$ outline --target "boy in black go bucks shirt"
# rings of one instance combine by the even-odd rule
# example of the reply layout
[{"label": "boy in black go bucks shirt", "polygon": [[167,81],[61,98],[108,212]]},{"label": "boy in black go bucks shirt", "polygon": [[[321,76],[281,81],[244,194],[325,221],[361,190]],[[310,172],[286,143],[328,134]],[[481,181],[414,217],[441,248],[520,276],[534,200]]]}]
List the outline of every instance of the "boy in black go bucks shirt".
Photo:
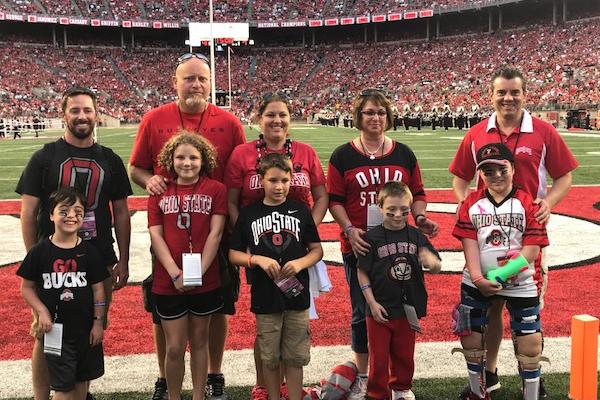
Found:
[{"label": "boy in black go bucks shirt", "polygon": [[54,233],[48,238],[43,239],[30,250],[16,273],[22,278],[21,292],[24,299],[39,315],[37,334],[44,337],[44,350],[50,378],[50,386],[55,392],[53,399],[57,400],[86,398],[88,381],[98,378],[104,374],[104,368],[102,344],[105,297],[103,282],[109,275],[96,248],[78,236],[78,231],[81,227],[85,210],[83,197],[74,187],[63,187],[50,196],[50,217],[54,225]]},{"label": "boy in black go bucks shirt", "polygon": [[367,254],[358,258],[358,281],[368,306],[366,316],[369,357],[369,370],[367,386],[367,395],[373,399],[414,400],[415,397],[411,389],[414,370],[415,332],[421,332],[418,320],[426,315],[427,295],[422,266],[430,272],[439,272],[441,265],[439,255],[427,239],[418,229],[407,224],[407,218],[410,212],[413,198],[409,189],[403,182],[391,181],[385,184],[378,194],[378,202],[382,217],[383,223],[369,230],[364,236],[370,247]]},{"label": "boy in black go bucks shirt", "polygon": [[230,243],[229,259],[232,263],[253,268],[254,278],[251,290],[251,311],[256,314],[257,340],[260,351],[269,400],[280,399],[280,362],[284,365],[290,400],[300,400],[302,396],[303,367],[310,362],[309,291],[309,279],[307,269],[322,258],[323,252],[318,233],[309,209],[305,204],[286,199],[291,183],[292,164],[287,156],[272,152],[261,160],[258,171],[265,194],[264,199],[241,209]]}]

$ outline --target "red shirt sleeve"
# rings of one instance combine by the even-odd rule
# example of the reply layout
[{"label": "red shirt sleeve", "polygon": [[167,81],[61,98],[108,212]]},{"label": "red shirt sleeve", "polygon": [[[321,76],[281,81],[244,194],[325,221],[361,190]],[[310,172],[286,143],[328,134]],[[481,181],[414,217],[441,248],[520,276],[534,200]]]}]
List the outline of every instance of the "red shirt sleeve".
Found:
[{"label": "red shirt sleeve", "polygon": [[234,188],[242,188],[244,182],[245,172],[243,166],[244,161],[245,161],[243,145],[238,145],[233,151],[227,163],[226,169],[225,171],[224,182],[227,187]]},{"label": "red shirt sleeve", "polygon": [[224,215],[228,215],[227,200],[227,191],[226,186],[221,183],[217,181],[214,181],[215,185],[215,188],[213,196],[213,201],[214,201],[212,209],[212,214]]},{"label": "red shirt sleeve", "polygon": [[459,212],[458,219],[455,225],[453,230],[452,235],[459,240],[466,238],[470,239],[477,240],[477,232],[470,218],[469,210],[473,202],[473,194],[478,193],[476,192],[467,197],[461,205]]},{"label": "red shirt sleeve", "polygon": [[147,170],[152,170],[153,167],[151,151],[151,127],[150,118],[147,118],[148,114],[141,120],[132,150],[129,162],[133,166]]},{"label": "red shirt sleeve", "polygon": [[472,138],[471,129],[465,136],[458,147],[453,159],[449,167],[449,171],[454,175],[462,179],[470,182],[474,178],[476,170],[476,165],[474,161],[472,149],[473,145],[473,138]]},{"label": "red shirt sleeve", "polygon": [[241,123],[237,117],[233,116],[232,121],[233,119],[233,123],[232,132],[234,133],[235,141],[234,139],[234,144],[235,146],[246,143],[246,138],[245,136],[243,127]]},{"label": "red shirt sleeve", "polygon": [[546,145],[546,149],[545,162],[549,175],[554,179],[558,178],[577,168],[578,163],[570,150],[562,138],[552,126],[547,126],[548,132],[545,143]]},{"label": "red shirt sleeve", "polygon": [[148,227],[159,225],[163,225],[163,216],[162,211],[159,206],[159,202],[162,195],[152,195],[154,196],[149,196],[148,201]]}]

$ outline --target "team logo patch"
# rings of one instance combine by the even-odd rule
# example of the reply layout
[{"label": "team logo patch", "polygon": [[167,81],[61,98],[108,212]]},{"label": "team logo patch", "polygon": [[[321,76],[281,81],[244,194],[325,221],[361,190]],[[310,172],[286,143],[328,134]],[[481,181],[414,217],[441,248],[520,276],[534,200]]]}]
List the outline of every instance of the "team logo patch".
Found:
[{"label": "team logo patch", "polygon": [[74,296],[71,290],[67,289],[64,289],[61,294],[59,298],[60,298],[60,301],[64,301],[66,302],[70,301],[74,299]]},{"label": "team logo patch", "polygon": [[490,244],[494,246],[501,246],[504,240],[504,237],[501,231],[496,229],[491,232],[491,233],[486,239],[486,244]]},{"label": "team logo patch", "polygon": [[407,281],[411,279],[412,271],[412,266],[407,258],[403,256],[395,257],[393,264],[389,269],[389,275],[390,279],[398,281]]}]

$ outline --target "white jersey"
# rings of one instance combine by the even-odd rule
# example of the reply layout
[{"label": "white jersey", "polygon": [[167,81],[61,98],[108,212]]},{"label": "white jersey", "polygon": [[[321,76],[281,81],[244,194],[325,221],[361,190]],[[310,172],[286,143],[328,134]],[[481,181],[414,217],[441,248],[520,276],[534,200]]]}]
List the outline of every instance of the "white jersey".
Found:
[{"label": "white jersey", "polygon": [[[516,189],[501,202],[497,203],[485,188],[469,195],[462,204],[459,214],[459,218],[452,234],[459,239],[466,238],[477,240],[480,251],[480,260],[481,270],[484,277],[492,270],[501,267],[510,259],[513,254],[519,254],[524,245],[537,245],[541,247],[548,245],[548,241],[545,227],[537,223],[534,217],[536,208],[531,197],[523,191]],[[510,278],[505,286],[498,294],[503,296],[514,297],[537,297],[536,281],[534,277],[534,266],[532,262],[527,269],[521,272],[517,276]],[[470,286],[475,287],[471,280],[468,270],[465,266],[462,282]]]}]

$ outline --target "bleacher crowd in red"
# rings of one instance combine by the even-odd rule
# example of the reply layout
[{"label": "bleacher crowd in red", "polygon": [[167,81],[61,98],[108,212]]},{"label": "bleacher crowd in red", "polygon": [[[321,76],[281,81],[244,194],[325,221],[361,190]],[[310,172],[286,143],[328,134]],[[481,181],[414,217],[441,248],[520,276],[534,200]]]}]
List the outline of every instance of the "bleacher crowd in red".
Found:
[{"label": "bleacher crowd in red", "polygon": [[[498,33],[405,43],[359,44],[349,47],[332,46],[326,47],[264,49],[256,48],[237,48],[231,58],[232,90],[237,94],[233,99],[233,111],[240,116],[248,116],[261,93],[281,89],[290,90],[298,112],[305,116],[325,108],[334,109],[348,101],[358,89],[375,86],[385,89],[400,110],[405,104],[422,106],[425,110],[448,103],[454,111],[459,105],[469,110],[474,103],[487,108],[487,78],[498,63],[512,63],[527,73],[529,108],[558,105],[590,107],[600,101],[598,58],[595,52],[588,50],[600,48],[600,20],[596,19],[557,26],[535,26]],[[146,111],[174,97],[168,72],[174,68],[171,63],[184,49],[169,49],[75,48],[56,48],[46,45],[19,44],[18,37],[4,43],[0,37],[0,116],[11,117],[38,114],[48,117],[58,116],[58,111],[53,106],[59,93],[75,83],[91,87],[99,92],[101,111],[127,122],[137,122]],[[227,57],[219,52],[215,63],[217,88],[228,92]]]},{"label": "bleacher crowd in red", "polygon": [[[358,16],[437,7],[444,8],[469,5],[481,6],[492,0],[330,0],[310,0],[306,1],[288,0],[227,0],[215,2],[214,17],[216,21],[241,21],[256,20],[265,21],[347,16]],[[6,0],[0,3],[0,11],[14,12],[28,14],[63,16],[77,16],[120,20],[126,19],[194,21],[208,19],[208,0],[105,0]]]}]

